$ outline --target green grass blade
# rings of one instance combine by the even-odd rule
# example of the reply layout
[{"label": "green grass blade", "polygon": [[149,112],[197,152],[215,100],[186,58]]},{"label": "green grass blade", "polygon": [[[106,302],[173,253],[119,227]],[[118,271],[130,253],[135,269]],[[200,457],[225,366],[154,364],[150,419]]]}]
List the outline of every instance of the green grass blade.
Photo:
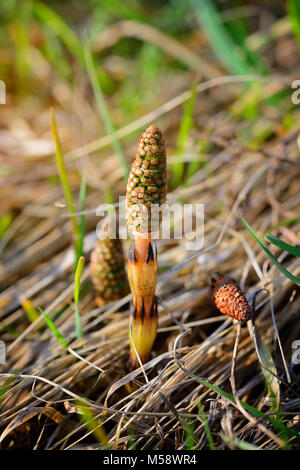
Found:
[{"label": "green grass blade", "polygon": [[129,428],[128,431],[129,437],[129,441],[128,450],[136,450],[136,440],[134,430],[131,428]]},{"label": "green grass blade", "polygon": [[208,424],[204,410],[201,404],[198,401],[197,405],[199,412],[200,418],[204,426],[207,439],[209,444],[210,450],[216,450],[216,449],[211,432],[210,428]]},{"label": "green grass blade", "polygon": [[82,255],[83,257],[83,248],[84,240],[86,225],[85,209],[86,191],[86,180],[85,175],[82,174],[81,179],[80,189],[79,196],[79,202],[81,215],[80,216],[79,230],[78,249],[78,260]]},{"label": "green grass blade", "polygon": [[[184,113],[181,121],[178,135],[176,155],[180,155],[182,158],[186,148],[188,137],[191,130],[194,124],[193,117],[196,95],[196,87],[194,86],[191,92],[191,97],[186,102],[183,107]],[[184,170],[185,162],[179,162],[173,165],[172,178],[172,186],[175,187],[179,185],[182,181]]]},{"label": "green grass blade", "polygon": [[[56,160],[60,178],[64,191],[70,213],[75,213],[73,198],[69,184],[65,165],[61,148],[60,141],[58,135],[57,129],[54,112],[53,108],[51,108],[51,121],[52,133],[55,144],[56,156]],[[74,223],[77,227],[77,222],[75,218]]]},{"label": "green grass blade", "polygon": [[138,3],[135,7],[129,6],[128,2],[124,2],[124,0],[100,0],[100,4],[104,6],[119,18],[129,20],[133,20],[149,23],[149,15],[144,14],[141,8],[138,8]]},{"label": "green grass blade", "polygon": [[212,176],[211,172],[209,169],[209,163],[208,159],[205,155],[207,152],[208,147],[208,143],[207,139],[203,138],[199,139],[199,140],[197,144],[197,150],[199,155],[199,159],[196,160],[189,163],[186,174],[185,179],[185,184],[187,188],[190,179],[198,170],[200,168],[204,167],[206,171],[207,177],[207,178],[211,178]]},{"label": "green grass blade", "polygon": [[260,448],[254,445],[238,439],[230,439],[229,437],[222,435],[221,436],[222,440],[227,444],[231,444],[241,450],[261,450]]},{"label": "green grass blade", "polygon": [[196,14],[197,19],[205,33],[215,54],[220,61],[231,73],[238,74],[247,74],[253,70],[252,65],[248,62],[242,49],[235,42],[233,38],[226,29],[222,23],[221,15],[219,13],[213,1],[201,0],[190,0]]},{"label": "green grass blade", "polygon": [[287,8],[288,14],[292,27],[295,36],[300,46],[300,5],[299,0],[288,0],[287,3]]},{"label": "green grass blade", "polygon": [[281,265],[274,256],[268,249],[265,244],[261,241],[252,229],[248,224],[245,219],[241,217],[241,220],[249,232],[257,242],[264,250],[268,256],[271,260],[282,273],[289,279],[297,285],[300,286],[300,279],[299,279],[292,274]]},{"label": "green grass blade", "polygon": [[68,346],[68,344],[66,340],[55,325],[54,323],[49,316],[45,313],[43,309],[39,307],[39,310],[43,316],[46,323],[51,330],[53,334],[61,344],[63,348],[67,348]]},{"label": "green grass blade", "polygon": [[129,166],[126,159],[120,143],[116,135],[115,129],[104,97],[100,83],[97,76],[94,62],[92,54],[89,45],[86,43],[84,47],[84,55],[86,67],[92,86],[98,107],[107,133],[112,136],[112,147],[119,159],[121,167],[122,167],[124,180],[127,181],[129,174]]},{"label": "green grass blade", "polygon": [[268,397],[270,401],[271,409],[275,414],[276,419],[280,420],[282,416],[281,414],[280,397],[280,386],[279,381],[277,378],[277,372],[275,364],[270,351],[267,345],[263,341],[260,336],[258,332],[256,332],[256,338],[259,354],[263,364],[261,369],[263,374],[268,394]]},{"label": "green grass blade", "polygon": [[22,300],[21,299],[21,304],[30,322],[33,323],[36,321],[39,316],[38,312],[37,311],[34,307],[30,300],[26,299]]},{"label": "green grass blade", "polygon": [[66,169],[64,161],[57,129],[54,112],[53,108],[51,108],[51,123],[53,139],[55,143],[55,153],[57,166],[60,179],[64,192],[73,229],[74,246],[76,257],[76,263],[79,256],[79,251],[78,249],[80,236],[80,232],[77,220],[75,214],[75,210],[73,198],[69,183]]},{"label": "green grass blade", "polygon": [[[258,418],[262,418],[271,424],[279,431],[280,435],[285,437],[287,435],[297,437],[299,440],[300,434],[296,431],[286,426],[284,423],[269,416],[252,406],[242,401],[240,402],[244,409],[251,413]],[[236,403],[234,397],[230,394],[221,389],[217,386],[198,376],[190,372],[185,369],[182,369],[190,376],[203,385],[212,390],[218,394],[224,397],[234,404]],[[284,448],[288,448],[290,443],[284,440]]]},{"label": "green grass blade", "polygon": [[34,1],[32,7],[34,16],[47,27],[53,30],[69,50],[82,66],[84,66],[83,54],[82,50],[82,46],[81,42],[77,36],[74,32],[60,16],[52,9],[44,3],[38,1]]},{"label": "green grass blade", "polygon": [[107,216],[112,218],[116,216],[116,210],[114,206],[114,199],[112,191],[111,191],[110,187],[106,187],[104,190],[104,197],[105,203],[112,206],[112,207],[107,210]]},{"label": "green grass blade", "polygon": [[277,237],[270,234],[267,234],[265,237],[266,241],[275,245],[283,250],[288,252],[292,254],[297,257],[300,257],[300,249],[299,247],[295,247],[282,241],[278,238]]},{"label": "green grass blade", "polygon": [[109,440],[103,428],[102,424],[97,421],[93,414],[91,410],[86,404],[81,401],[77,401],[76,404],[79,411],[79,415],[81,419],[84,423],[88,430],[92,432],[96,440],[101,443],[104,449],[108,450],[110,448],[108,444]]},{"label": "green grass blade", "polygon": [[82,255],[78,261],[77,268],[75,274],[74,298],[75,304],[75,317],[76,333],[76,337],[79,339],[83,337],[83,333],[80,316],[78,302],[79,304],[80,286],[80,280],[83,272],[85,259]]},{"label": "green grass blade", "polygon": [[20,6],[18,13],[18,18],[11,22],[8,29],[10,37],[14,44],[15,51],[14,60],[16,71],[16,77],[18,81],[16,91],[21,95],[30,92],[30,83],[32,79],[33,73],[30,57],[30,49],[31,43],[29,34],[30,26],[30,4],[24,1]]},{"label": "green grass blade", "polygon": [[243,51],[247,60],[255,67],[257,71],[263,74],[267,73],[267,68],[263,62],[259,54],[255,52],[247,47],[247,39],[249,35],[247,26],[246,19],[241,16],[234,19],[233,18],[227,23],[224,26],[230,33],[233,38],[234,38],[235,42],[239,44]]},{"label": "green grass blade", "polygon": [[41,32],[43,36],[43,45],[41,48],[41,52],[47,61],[55,70],[56,76],[66,81],[71,81],[73,76],[73,64],[69,61],[65,50],[65,46],[57,35],[50,29],[45,25],[40,22]]},{"label": "green grass blade", "polygon": [[5,325],[0,319],[0,327],[5,331],[12,336],[12,337],[17,338],[20,336],[20,333],[14,329],[12,328],[8,325]]},{"label": "green grass blade", "polygon": [[[0,391],[0,401],[1,401],[3,397],[11,383],[15,380],[15,377],[9,377],[5,382],[1,388]],[[16,378],[19,371],[20,370],[18,370],[14,372],[16,374]]]},{"label": "green grass blade", "polygon": [[13,220],[13,218],[12,214],[8,213],[0,217],[0,240],[1,240],[10,226]]},{"label": "green grass blade", "polygon": [[74,298],[74,299],[77,304],[79,300],[80,288],[80,280],[83,272],[85,259],[83,256],[81,256],[78,262],[77,268],[75,274],[75,279]]},{"label": "green grass blade", "polygon": [[295,223],[300,222],[300,217],[292,217],[294,218],[286,219],[284,220],[275,225],[270,229],[275,230],[276,230],[281,227],[286,226],[293,225]]},{"label": "green grass blade", "polygon": [[110,204],[112,205],[114,204],[114,200],[112,191],[111,191],[110,187],[108,187],[104,189],[104,199],[106,204]]},{"label": "green grass blade", "polygon": [[194,424],[192,420],[191,419],[187,419],[185,422],[184,428],[185,440],[186,441],[185,446],[185,450],[194,450],[196,442],[195,432],[194,428]]}]

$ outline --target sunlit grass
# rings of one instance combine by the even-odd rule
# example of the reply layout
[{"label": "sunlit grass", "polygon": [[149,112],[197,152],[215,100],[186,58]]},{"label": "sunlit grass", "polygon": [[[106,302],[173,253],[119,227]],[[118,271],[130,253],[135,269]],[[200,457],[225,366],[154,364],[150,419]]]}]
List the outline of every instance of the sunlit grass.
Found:
[{"label": "sunlit grass", "polygon": [[[80,227],[75,214],[75,206],[69,182],[66,168],[59,138],[56,124],[54,112],[53,108],[51,108],[51,123],[53,139],[55,144],[55,153],[57,166],[60,179],[64,192],[66,200],[72,226],[74,247],[76,259],[76,265],[78,260],[82,254],[83,240],[84,232],[83,234],[84,225],[82,221]],[[84,208],[85,190],[85,179],[83,184],[81,192],[81,203]]]},{"label": "sunlit grass", "polygon": [[[244,218],[240,218],[248,231],[257,242],[263,249],[275,266],[289,279],[297,285],[300,286],[300,279],[295,276],[291,273],[280,263],[278,261],[276,258],[270,251],[267,247],[260,239],[249,225]],[[294,247],[289,247],[289,250],[293,249],[294,253],[295,252]],[[288,245],[282,243],[281,241],[281,246],[286,246]],[[274,237],[270,239],[274,239]],[[278,247],[278,243],[277,241],[277,245]],[[297,248],[296,252],[298,252]]]},{"label": "sunlit grass", "polygon": [[74,296],[75,308],[75,316],[76,332],[76,336],[78,339],[83,337],[83,334],[81,322],[79,308],[80,283],[80,281],[83,271],[84,267],[84,263],[85,259],[82,255],[78,261],[78,262],[75,274]]},{"label": "sunlit grass", "polygon": [[61,344],[63,348],[67,348],[68,346],[68,344],[66,340],[63,336],[59,331],[58,329],[51,318],[48,316],[42,308],[39,308],[40,311],[44,318],[45,322],[52,332],[55,337],[56,337],[57,341]]}]

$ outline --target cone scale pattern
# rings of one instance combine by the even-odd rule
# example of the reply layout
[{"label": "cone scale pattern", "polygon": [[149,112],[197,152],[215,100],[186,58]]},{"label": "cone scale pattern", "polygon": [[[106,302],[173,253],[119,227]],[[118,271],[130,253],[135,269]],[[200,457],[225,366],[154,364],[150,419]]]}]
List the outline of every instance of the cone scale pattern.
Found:
[{"label": "cone scale pattern", "polygon": [[[164,140],[160,130],[157,126],[153,125],[146,129],[146,131],[140,136],[138,151],[130,172],[127,186],[126,203],[126,218],[128,229],[134,232],[151,232],[151,208],[152,204],[162,205],[166,199],[167,184],[166,161],[166,152]],[[137,218],[143,217],[142,213],[147,214],[147,223],[144,227]]]},{"label": "cone scale pattern", "polygon": [[92,279],[95,290],[97,294],[96,301],[98,306],[102,306],[109,302],[121,298],[129,293],[129,288],[124,263],[123,249],[121,240],[106,238],[104,239],[99,239],[91,255],[91,262],[90,266]]},{"label": "cone scale pattern", "polygon": [[244,294],[241,290],[237,282],[229,277],[220,276],[211,278],[210,293],[211,300],[215,308],[224,314],[241,322],[245,322],[251,319],[252,315],[252,311]]}]

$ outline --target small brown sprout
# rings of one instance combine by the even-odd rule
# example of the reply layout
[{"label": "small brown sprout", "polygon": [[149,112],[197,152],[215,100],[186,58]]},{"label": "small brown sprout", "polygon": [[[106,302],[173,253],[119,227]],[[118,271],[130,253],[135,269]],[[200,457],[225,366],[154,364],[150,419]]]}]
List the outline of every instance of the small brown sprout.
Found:
[{"label": "small brown sprout", "polygon": [[246,297],[240,288],[238,282],[229,277],[220,276],[216,276],[211,278],[210,291],[210,295],[212,303],[217,310],[226,315],[239,321],[244,322],[249,321],[252,316],[252,311],[249,305]]}]

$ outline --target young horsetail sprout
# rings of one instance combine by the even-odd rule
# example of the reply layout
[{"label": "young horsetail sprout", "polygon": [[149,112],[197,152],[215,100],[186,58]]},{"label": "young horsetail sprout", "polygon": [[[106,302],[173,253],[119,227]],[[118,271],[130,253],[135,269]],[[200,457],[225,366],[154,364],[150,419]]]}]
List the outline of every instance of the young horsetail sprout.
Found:
[{"label": "young horsetail sprout", "polygon": [[165,145],[160,129],[154,125],[150,125],[140,138],[138,151],[130,172],[127,188],[126,201],[126,219],[129,232],[133,235],[134,241],[130,249],[128,264],[128,277],[132,296],[131,309],[131,322],[129,335],[130,343],[130,349],[129,370],[139,367],[137,355],[143,364],[148,361],[157,332],[158,317],[157,312],[157,300],[155,294],[158,268],[155,243],[152,239],[152,228],[155,221],[151,210],[154,204],[159,206],[165,202],[167,188],[166,155]]},{"label": "young horsetail sprout", "polygon": [[91,255],[91,261],[90,265],[92,281],[96,292],[96,302],[99,307],[107,303],[121,298],[129,293],[129,288],[125,269],[122,243],[120,239],[112,239],[108,238],[99,239]]}]

